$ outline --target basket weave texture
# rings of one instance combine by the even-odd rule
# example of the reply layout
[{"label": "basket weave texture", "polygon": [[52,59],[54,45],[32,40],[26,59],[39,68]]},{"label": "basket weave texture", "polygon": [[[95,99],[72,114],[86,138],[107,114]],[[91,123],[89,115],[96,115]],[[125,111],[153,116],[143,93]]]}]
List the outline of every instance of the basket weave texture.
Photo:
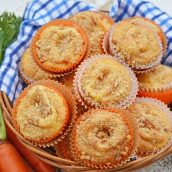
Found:
[{"label": "basket weave texture", "polygon": [[129,162],[120,167],[114,169],[106,170],[96,170],[86,167],[80,165],[73,161],[65,159],[62,158],[51,154],[45,151],[45,150],[35,146],[31,145],[28,141],[21,137],[18,133],[14,128],[12,124],[11,117],[12,109],[12,105],[8,98],[6,94],[2,92],[0,92],[0,103],[2,107],[3,112],[3,116],[6,123],[9,127],[17,136],[22,144],[37,155],[40,159],[49,164],[58,168],[60,168],[66,171],[73,172],[78,172],[82,171],[89,172],[105,172],[110,171],[117,172],[125,172],[135,170],[151,164],[167,156],[172,153],[172,143],[168,146],[166,147],[156,154],[152,155]]}]

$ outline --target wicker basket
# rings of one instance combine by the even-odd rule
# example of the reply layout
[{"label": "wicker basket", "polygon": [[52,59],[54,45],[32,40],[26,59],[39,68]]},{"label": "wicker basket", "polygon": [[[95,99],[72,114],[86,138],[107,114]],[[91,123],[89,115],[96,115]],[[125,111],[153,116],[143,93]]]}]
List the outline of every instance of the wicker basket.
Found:
[{"label": "wicker basket", "polygon": [[114,169],[108,170],[96,170],[86,167],[78,165],[76,162],[58,157],[53,155],[38,147],[32,145],[20,136],[16,131],[11,123],[11,119],[12,105],[9,100],[6,94],[2,92],[0,92],[0,103],[2,107],[3,112],[3,116],[6,123],[14,132],[17,136],[23,145],[25,146],[33,152],[42,160],[47,163],[51,165],[62,169],[66,171],[75,172],[83,171],[94,172],[117,171],[123,172],[130,171],[141,168],[159,160],[172,153],[172,144],[159,152],[157,154],[138,159],[139,160],[136,160],[129,162],[122,166]]}]

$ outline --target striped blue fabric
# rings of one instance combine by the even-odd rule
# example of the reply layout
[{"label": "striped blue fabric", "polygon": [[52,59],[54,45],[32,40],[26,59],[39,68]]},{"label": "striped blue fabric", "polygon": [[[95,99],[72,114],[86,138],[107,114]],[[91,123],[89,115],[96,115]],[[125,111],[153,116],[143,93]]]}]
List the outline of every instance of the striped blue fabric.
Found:
[{"label": "striped blue fabric", "polygon": [[[18,64],[21,57],[24,51],[29,45],[33,36],[38,28],[44,24],[52,20],[59,18],[67,18],[71,15],[75,14],[81,11],[90,10],[97,10],[93,5],[87,4],[82,1],[74,0],[35,0],[30,3],[27,6],[24,13],[23,20],[22,25],[21,23],[19,34],[17,40],[7,48],[5,53],[5,57],[1,66],[0,71],[0,90],[6,92],[12,102],[13,102],[20,93],[24,86],[23,82],[19,76],[18,71]],[[152,4],[146,1],[138,0],[115,0],[110,10],[110,14],[116,22],[120,21],[124,18],[135,16],[143,16],[151,19],[160,24],[166,35],[168,40],[168,47],[167,52],[162,61],[162,63],[172,66],[172,18],[167,14]]]}]

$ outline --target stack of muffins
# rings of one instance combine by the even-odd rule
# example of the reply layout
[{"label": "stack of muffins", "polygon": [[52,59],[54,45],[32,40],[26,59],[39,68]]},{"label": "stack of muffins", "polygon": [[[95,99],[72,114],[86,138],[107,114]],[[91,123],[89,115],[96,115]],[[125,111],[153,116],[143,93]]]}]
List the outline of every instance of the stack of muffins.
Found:
[{"label": "stack of muffins", "polygon": [[154,154],[171,144],[172,132],[172,114],[169,109],[163,102],[168,104],[172,102],[172,69],[159,63],[165,53],[167,45],[166,37],[159,25],[148,19],[141,17],[134,17],[115,23],[112,18],[104,13],[89,11],[85,11],[72,16],[68,19],[61,19],[52,21],[40,28],[35,35],[29,48],[24,52],[19,65],[19,71],[22,78],[28,85],[17,99],[14,105],[12,114],[13,124],[16,130],[27,140],[34,145],[42,147],[55,147],[58,156],[68,159],[76,161],[78,164],[96,169],[109,169],[118,167],[128,162],[132,156],[142,157]]}]

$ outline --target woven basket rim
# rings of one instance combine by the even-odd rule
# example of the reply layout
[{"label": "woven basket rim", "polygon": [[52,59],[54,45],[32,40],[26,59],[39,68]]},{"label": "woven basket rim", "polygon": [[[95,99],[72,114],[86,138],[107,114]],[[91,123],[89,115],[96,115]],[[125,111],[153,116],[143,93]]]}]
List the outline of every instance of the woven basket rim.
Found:
[{"label": "woven basket rim", "polygon": [[79,171],[98,172],[117,171],[121,171],[119,172],[135,170],[151,164],[167,156],[172,153],[172,143],[168,146],[163,149],[159,152],[153,155],[152,155],[142,158],[136,159],[138,160],[131,161],[123,165],[123,166],[108,170],[96,170],[86,167],[79,165],[76,162],[59,157],[51,154],[47,152],[40,148],[30,144],[28,141],[23,138],[19,134],[14,128],[11,122],[12,105],[6,93],[0,91],[0,103],[2,107],[3,115],[5,122],[8,126],[16,135],[19,138],[20,142],[42,160],[47,163],[53,166],[63,169],[67,171]]}]

